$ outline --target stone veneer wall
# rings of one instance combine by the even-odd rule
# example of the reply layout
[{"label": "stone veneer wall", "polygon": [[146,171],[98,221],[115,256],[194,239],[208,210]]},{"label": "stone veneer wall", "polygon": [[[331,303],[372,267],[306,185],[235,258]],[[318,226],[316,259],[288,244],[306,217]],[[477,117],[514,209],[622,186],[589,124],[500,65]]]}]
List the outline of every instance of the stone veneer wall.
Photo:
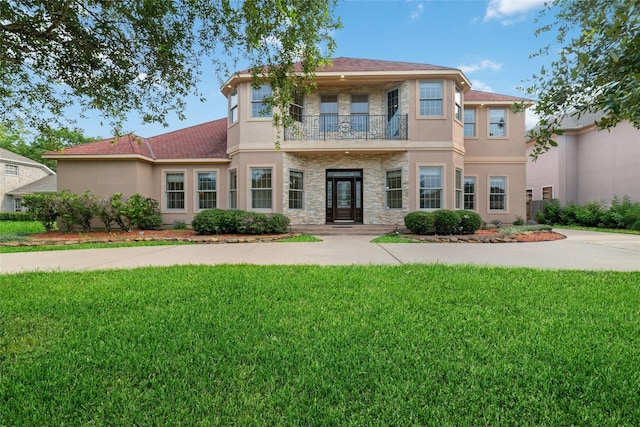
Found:
[{"label": "stone veneer wall", "polygon": [[387,92],[396,88],[399,88],[400,106],[400,114],[404,115],[408,114],[408,82],[402,82],[404,83],[382,86],[354,86],[340,87],[336,86],[320,87],[318,91],[306,96],[305,103],[305,115],[314,116],[320,115],[320,95],[325,94],[334,94],[338,95],[338,101],[339,115],[351,115],[351,94],[369,94],[369,115],[384,115],[387,113],[386,96]]},{"label": "stone veneer wall", "polygon": [[[283,188],[284,214],[290,218],[292,224],[324,224],[326,220],[326,169],[363,169],[363,224],[403,225],[404,221],[404,216],[408,213],[409,187],[408,153],[402,153],[376,154],[342,154],[314,155],[298,153],[285,153],[283,163],[284,174],[285,178]],[[385,208],[386,171],[402,169],[403,209],[396,209],[390,210]],[[290,170],[298,170],[304,172],[304,210],[288,209],[288,176]]]}]

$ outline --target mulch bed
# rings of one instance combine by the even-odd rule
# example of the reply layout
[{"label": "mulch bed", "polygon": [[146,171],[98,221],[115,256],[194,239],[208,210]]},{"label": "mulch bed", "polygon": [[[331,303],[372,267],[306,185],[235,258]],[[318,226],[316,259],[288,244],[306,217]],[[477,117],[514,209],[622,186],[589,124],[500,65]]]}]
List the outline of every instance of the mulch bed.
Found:
[{"label": "mulch bed", "polygon": [[[153,241],[190,241],[200,243],[246,243],[275,241],[292,235],[289,234],[281,235],[266,235],[258,236],[231,234],[219,235],[201,235],[192,230],[182,230],[169,229],[165,230],[151,230],[124,232],[120,231],[109,232],[101,231],[92,231],[87,233],[79,232],[52,232],[30,235],[29,241],[21,242],[5,243],[5,245],[65,245],[81,243]],[[509,238],[501,238],[496,230],[480,230],[474,234],[458,236],[424,236],[407,234],[406,237],[426,242],[486,243],[531,242],[550,241],[563,239],[567,236],[553,232],[528,232]]]}]

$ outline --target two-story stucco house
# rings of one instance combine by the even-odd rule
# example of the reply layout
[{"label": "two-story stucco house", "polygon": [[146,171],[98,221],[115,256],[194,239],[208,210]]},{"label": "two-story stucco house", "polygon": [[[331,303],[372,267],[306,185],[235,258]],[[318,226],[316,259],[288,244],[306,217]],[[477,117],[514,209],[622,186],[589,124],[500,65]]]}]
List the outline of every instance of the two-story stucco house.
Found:
[{"label": "two-story stucco house", "polygon": [[[589,201],[611,202],[614,197],[621,198],[627,196],[634,201],[640,201],[640,129],[636,129],[626,120],[609,130],[599,130],[594,122],[602,117],[601,113],[596,114],[585,114],[580,117],[568,116],[560,123],[564,134],[554,136],[558,146],[542,154],[534,161],[530,159],[527,165],[527,197],[532,201],[541,200],[559,199],[562,205],[572,203],[582,205]],[[533,150],[535,141],[527,141],[527,155]]]},{"label": "two-story stucco house", "polygon": [[293,224],[402,224],[405,215],[414,210],[469,209],[477,211],[485,221],[513,222],[516,218],[525,216],[525,115],[511,112],[510,105],[521,98],[471,90],[469,81],[461,70],[433,65],[340,57],[333,59],[333,66],[317,69],[317,87],[310,95],[300,96],[288,109],[295,121],[294,127],[280,133],[280,148],[276,149],[278,134],[262,101],[271,94],[269,83],[254,89],[249,72],[236,73],[221,89],[228,101],[228,117],[155,137],[143,138],[131,135],[114,140],[105,140],[46,154],[46,158],[58,159],[58,187],[79,193],[88,189],[96,194],[137,193],[159,200],[165,225],[179,219],[188,222],[200,211],[213,207],[283,213],[288,216]]},{"label": "two-story stucco house", "polygon": [[25,194],[29,194],[37,192],[49,192],[56,191],[56,174],[44,164],[35,161],[7,150],[0,148],[0,173],[2,173],[0,180],[0,195],[1,201],[0,208],[0,212],[18,212],[23,210],[22,202],[22,198]]}]

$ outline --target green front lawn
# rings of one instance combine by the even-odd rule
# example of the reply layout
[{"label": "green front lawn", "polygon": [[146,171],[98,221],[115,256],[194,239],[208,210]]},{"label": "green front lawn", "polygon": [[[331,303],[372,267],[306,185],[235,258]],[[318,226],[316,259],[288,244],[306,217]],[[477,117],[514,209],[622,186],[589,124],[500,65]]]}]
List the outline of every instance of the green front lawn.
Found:
[{"label": "green front lawn", "polygon": [[314,266],[183,266],[95,272],[56,272],[0,275],[0,425],[550,425],[640,425],[640,273],[557,271],[428,265],[320,267]]}]

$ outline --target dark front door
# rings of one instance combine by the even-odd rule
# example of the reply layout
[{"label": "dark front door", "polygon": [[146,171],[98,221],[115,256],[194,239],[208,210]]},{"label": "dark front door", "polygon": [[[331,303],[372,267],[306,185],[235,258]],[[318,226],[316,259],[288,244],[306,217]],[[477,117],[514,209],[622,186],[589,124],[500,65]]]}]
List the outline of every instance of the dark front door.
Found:
[{"label": "dark front door", "polygon": [[343,222],[362,223],[362,170],[332,170],[327,172],[327,192],[326,196],[327,204],[326,212],[327,214],[326,221],[330,223]]}]

